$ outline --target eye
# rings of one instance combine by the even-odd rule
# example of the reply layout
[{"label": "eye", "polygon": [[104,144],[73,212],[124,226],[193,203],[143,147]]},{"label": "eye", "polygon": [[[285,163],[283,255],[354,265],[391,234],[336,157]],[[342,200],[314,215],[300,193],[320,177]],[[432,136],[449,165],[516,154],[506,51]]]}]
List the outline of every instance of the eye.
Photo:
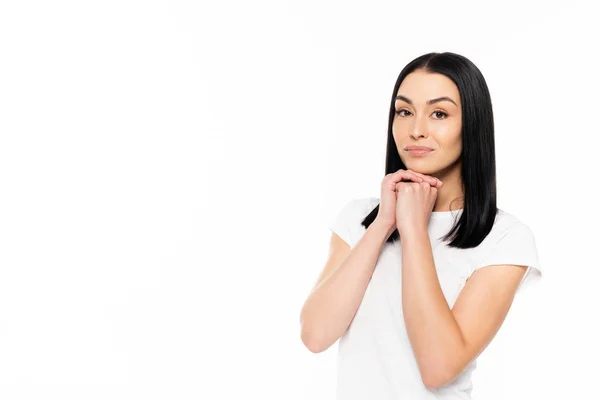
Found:
[{"label": "eye", "polygon": [[[441,111],[434,111],[433,114],[441,114],[445,117],[444,118],[448,115],[445,112]],[[443,119],[441,118],[435,118],[438,119]]]},{"label": "eye", "polygon": [[[443,119],[448,116],[448,114],[442,111],[437,110],[433,112],[432,115],[436,115],[437,118],[433,118],[436,119]],[[402,117],[407,115],[405,114],[401,114],[402,112],[406,112],[410,114],[410,113],[408,110],[404,109],[399,109],[401,110],[396,110],[395,113]],[[442,116],[444,117],[440,117],[440,113]]]},{"label": "eye", "polygon": [[408,112],[408,110],[404,109],[399,109],[401,110],[396,110],[396,112],[395,113],[400,116],[404,116],[405,115],[401,115],[401,112],[405,111]]}]

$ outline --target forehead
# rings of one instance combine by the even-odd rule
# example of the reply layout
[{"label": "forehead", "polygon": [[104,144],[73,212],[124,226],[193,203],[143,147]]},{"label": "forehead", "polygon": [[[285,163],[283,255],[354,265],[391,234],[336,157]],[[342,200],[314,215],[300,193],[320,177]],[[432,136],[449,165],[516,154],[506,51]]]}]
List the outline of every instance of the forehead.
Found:
[{"label": "forehead", "polygon": [[424,104],[428,100],[444,96],[450,97],[460,104],[460,95],[457,87],[451,79],[442,74],[436,73],[431,73],[419,71],[414,71],[406,76],[400,86],[396,95],[401,94],[410,99],[417,104]]}]

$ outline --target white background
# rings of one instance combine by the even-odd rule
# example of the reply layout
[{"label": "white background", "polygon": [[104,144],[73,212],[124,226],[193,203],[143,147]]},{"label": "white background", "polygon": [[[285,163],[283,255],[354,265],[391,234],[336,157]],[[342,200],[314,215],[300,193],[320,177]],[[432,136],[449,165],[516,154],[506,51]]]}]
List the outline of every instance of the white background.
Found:
[{"label": "white background", "polygon": [[474,377],[474,399],[593,398],[597,393],[599,266],[598,257],[598,98],[600,79],[595,61],[600,31],[592,2],[488,2],[222,1],[3,1],[0,5],[0,399],[334,399],[337,346],[313,355],[300,341],[299,312],[325,261],[330,233],[327,227],[348,199],[359,196],[378,196],[383,176],[388,109],[396,76],[409,61],[431,51],[452,51],[468,57],[482,70],[491,92],[495,117],[499,207],[519,216],[534,232],[545,277],[516,300],[502,329],[480,358]]}]

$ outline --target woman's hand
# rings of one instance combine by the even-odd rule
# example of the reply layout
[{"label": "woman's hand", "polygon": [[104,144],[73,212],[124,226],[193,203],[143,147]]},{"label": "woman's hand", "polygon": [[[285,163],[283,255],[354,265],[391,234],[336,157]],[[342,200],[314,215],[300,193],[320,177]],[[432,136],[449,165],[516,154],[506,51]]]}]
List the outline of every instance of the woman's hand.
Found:
[{"label": "woman's hand", "polygon": [[421,229],[427,230],[430,217],[432,210],[437,198],[437,187],[424,182],[417,183],[407,182],[400,182],[396,184],[397,197],[396,210],[396,226],[401,236],[408,233]]},{"label": "woman's hand", "polygon": [[381,198],[378,213],[376,220],[389,227],[391,231],[395,230],[397,225],[396,211],[397,209],[397,185],[403,181],[415,182],[414,184],[418,184],[423,183],[435,187],[441,187],[442,183],[437,178],[426,175],[410,170],[405,170],[401,169],[393,173],[389,174],[384,177],[381,187]]}]

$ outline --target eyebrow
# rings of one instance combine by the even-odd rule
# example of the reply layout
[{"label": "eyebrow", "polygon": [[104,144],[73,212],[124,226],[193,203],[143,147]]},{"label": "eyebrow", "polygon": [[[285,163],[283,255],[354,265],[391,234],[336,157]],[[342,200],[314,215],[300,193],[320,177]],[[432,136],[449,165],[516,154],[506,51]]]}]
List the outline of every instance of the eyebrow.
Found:
[{"label": "eyebrow", "polygon": [[[457,106],[457,104],[450,98],[445,96],[443,97],[437,98],[429,100],[425,103],[428,105],[443,101],[449,101],[453,103],[453,104]],[[398,100],[402,100],[412,105],[413,103],[411,100],[406,97],[401,95],[397,95],[395,99]]]}]

